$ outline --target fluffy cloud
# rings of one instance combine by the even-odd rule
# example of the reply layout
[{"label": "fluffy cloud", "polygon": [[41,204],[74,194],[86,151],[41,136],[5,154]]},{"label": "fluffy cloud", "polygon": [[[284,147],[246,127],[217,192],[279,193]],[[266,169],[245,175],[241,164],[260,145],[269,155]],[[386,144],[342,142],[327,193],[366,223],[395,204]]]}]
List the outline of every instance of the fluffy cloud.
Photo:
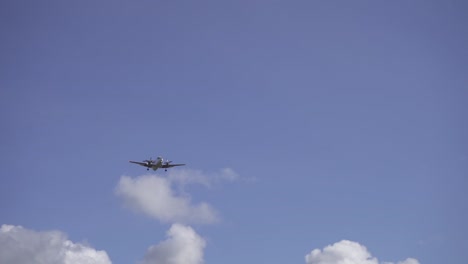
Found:
[{"label": "fluffy cloud", "polygon": [[172,190],[171,181],[165,178],[154,175],[148,175],[135,178],[131,178],[126,176],[121,177],[115,192],[123,198],[125,205],[137,211],[142,212],[163,222],[201,223],[211,223],[217,221],[216,213],[212,207],[206,203],[202,203],[195,205],[191,204],[190,198],[182,194],[177,194]]},{"label": "fluffy cloud", "polygon": [[[369,253],[365,246],[363,246],[356,242],[345,240],[343,240],[332,245],[327,246],[322,250],[318,249],[314,249],[311,253],[305,256],[305,260],[307,264],[379,264],[378,260]],[[409,258],[404,261],[399,262],[396,264],[419,264],[418,260],[411,258]],[[381,264],[394,264],[391,262],[385,262]]]},{"label": "fluffy cloud", "polygon": [[378,264],[377,258],[372,258],[371,254],[367,251],[366,247],[363,246],[358,243],[346,240],[344,240],[328,246],[323,249],[324,250],[316,249],[312,250],[311,254],[306,255],[305,259],[307,264]]},{"label": "fluffy cloud", "polygon": [[199,264],[203,263],[203,251],[206,244],[203,238],[200,237],[192,228],[178,224],[173,224],[167,234],[168,239],[157,245],[151,246],[148,250],[141,264]]},{"label": "fluffy cloud", "polygon": [[84,245],[78,243],[74,243],[67,239],[64,233],[57,231],[38,232],[26,229],[20,226],[2,225],[0,229],[0,263],[31,264],[29,263],[44,264],[111,264],[109,257],[105,251],[99,251]]}]

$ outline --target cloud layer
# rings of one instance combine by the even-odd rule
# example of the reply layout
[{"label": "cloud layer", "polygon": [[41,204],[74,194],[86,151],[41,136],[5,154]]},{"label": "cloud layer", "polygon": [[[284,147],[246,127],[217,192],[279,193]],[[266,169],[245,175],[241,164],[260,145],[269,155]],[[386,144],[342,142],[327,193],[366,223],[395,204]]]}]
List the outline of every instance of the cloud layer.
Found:
[{"label": "cloud layer", "polygon": [[78,243],[74,243],[67,239],[64,233],[57,231],[38,232],[26,229],[20,226],[2,225],[0,229],[0,263],[31,264],[29,263],[42,264],[111,264],[109,257],[105,251],[99,251],[84,245]]},{"label": "cloud layer", "polygon": [[146,175],[135,178],[131,178],[126,176],[121,177],[116,190],[117,195],[123,198],[125,205],[135,210],[146,214],[163,222],[198,223],[206,224],[217,221],[216,211],[207,203],[193,204],[188,196],[181,194],[176,194],[172,188],[172,182],[166,178],[164,178],[154,175]]},{"label": "cloud layer", "polygon": [[168,239],[160,243],[149,248],[141,264],[199,264],[203,263],[203,253],[206,243],[203,238],[202,238],[190,227],[178,224],[173,224],[167,234]]},{"label": "cloud layer", "polygon": [[[332,245],[327,246],[323,250],[317,249],[312,250],[311,253],[305,256],[305,260],[306,264],[379,264],[378,259],[372,256],[365,246],[363,246],[356,242],[345,240],[343,240]],[[411,258],[399,262],[396,264],[419,264],[418,260]],[[394,264],[391,262],[384,262],[381,264]]]}]

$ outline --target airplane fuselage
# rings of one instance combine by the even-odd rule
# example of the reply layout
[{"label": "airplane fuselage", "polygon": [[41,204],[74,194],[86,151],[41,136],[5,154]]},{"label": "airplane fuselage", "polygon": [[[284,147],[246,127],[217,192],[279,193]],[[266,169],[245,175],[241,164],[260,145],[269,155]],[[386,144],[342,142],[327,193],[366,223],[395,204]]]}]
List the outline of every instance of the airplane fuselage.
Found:
[{"label": "airplane fuselage", "polygon": [[170,168],[178,166],[183,166],[186,164],[169,164],[173,161],[166,160],[168,161],[163,161],[165,160],[161,157],[159,157],[155,160],[153,160],[150,158],[149,160],[145,160],[141,162],[135,161],[129,161],[130,163],[134,163],[145,167],[148,169],[146,170],[152,169],[155,171],[159,168],[163,168],[167,171],[168,168]]},{"label": "airplane fuselage", "polygon": [[152,169],[155,171],[159,168],[160,168],[164,165],[163,164],[162,158],[159,158],[159,156],[155,162],[148,165],[147,167]]}]

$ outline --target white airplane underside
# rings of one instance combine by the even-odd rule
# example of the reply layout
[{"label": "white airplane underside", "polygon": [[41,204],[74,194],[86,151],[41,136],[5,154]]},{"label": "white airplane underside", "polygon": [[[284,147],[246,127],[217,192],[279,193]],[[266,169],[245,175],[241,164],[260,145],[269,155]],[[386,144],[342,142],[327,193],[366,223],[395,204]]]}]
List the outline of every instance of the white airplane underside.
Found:
[{"label": "white airplane underside", "polygon": [[147,168],[147,170],[152,169],[155,171],[160,168],[164,168],[166,172],[168,168],[170,168],[178,166],[183,166],[186,164],[171,164],[172,161],[166,160],[165,162],[164,159],[161,157],[157,157],[157,159],[156,160],[152,160],[151,157],[149,160],[145,160],[141,162],[133,161],[128,161],[131,163],[137,164],[143,166]]}]

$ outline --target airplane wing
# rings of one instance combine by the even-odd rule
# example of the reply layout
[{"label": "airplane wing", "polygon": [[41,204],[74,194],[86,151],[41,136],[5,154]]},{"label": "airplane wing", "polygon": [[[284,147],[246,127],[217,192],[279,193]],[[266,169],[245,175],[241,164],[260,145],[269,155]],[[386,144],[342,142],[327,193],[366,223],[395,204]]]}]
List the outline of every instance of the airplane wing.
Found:
[{"label": "airplane wing", "polygon": [[130,161],[128,162],[136,164],[143,166],[146,166],[144,167],[148,166],[148,164],[144,162]]},{"label": "airplane wing", "polygon": [[179,166],[183,166],[187,164],[165,164],[160,168],[169,168]]}]

